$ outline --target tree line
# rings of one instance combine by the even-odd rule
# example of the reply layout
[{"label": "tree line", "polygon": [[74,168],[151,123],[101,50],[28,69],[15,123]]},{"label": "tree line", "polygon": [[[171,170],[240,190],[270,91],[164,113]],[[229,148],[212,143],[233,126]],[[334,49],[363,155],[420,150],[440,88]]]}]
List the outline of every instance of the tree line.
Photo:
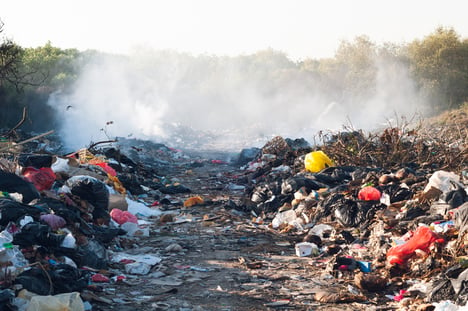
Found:
[{"label": "tree line", "polygon": [[[53,46],[50,42],[35,48],[23,48],[10,39],[2,38],[0,44],[0,128],[7,129],[15,125],[26,107],[29,114],[23,128],[37,131],[48,130],[55,122],[54,110],[46,104],[50,95],[57,92],[70,92],[85,66],[109,57],[128,64],[136,70],[141,69],[153,85],[159,85],[161,92],[173,92],[171,99],[183,101],[202,94],[206,100],[236,102],[233,98],[227,99],[224,90],[220,85],[228,85],[235,89],[248,83],[266,97],[287,97],[288,85],[294,84],[294,92],[307,94],[318,93],[328,101],[339,102],[346,101],[358,103],[375,95],[379,84],[386,84],[384,72],[394,71],[396,75],[405,74],[427,108],[435,113],[459,107],[468,101],[468,39],[460,37],[454,29],[441,27],[420,40],[402,44],[386,43],[378,46],[366,36],[360,36],[351,41],[342,41],[333,57],[324,59],[308,59],[293,61],[283,52],[269,49],[246,55],[232,56],[194,55],[172,51],[153,51],[140,59],[134,55],[112,55],[93,50],[61,49]],[[177,75],[177,86],[167,84],[174,79],[175,71]],[[0,35],[4,28],[0,20]]]}]

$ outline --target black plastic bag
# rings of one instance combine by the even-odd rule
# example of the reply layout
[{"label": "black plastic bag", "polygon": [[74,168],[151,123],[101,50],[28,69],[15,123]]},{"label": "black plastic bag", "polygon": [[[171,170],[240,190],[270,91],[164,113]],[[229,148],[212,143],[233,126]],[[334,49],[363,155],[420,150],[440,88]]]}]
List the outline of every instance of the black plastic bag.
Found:
[{"label": "black plastic bag", "polygon": [[15,284],[20,284],[27,290],[40,295],[52,295],[77,291],[80,291],[86,288],[88,284],[90,276],[88,272],[80,270],[66,264],[50,265],[50,270],[46,273],[42,268],[34,267],[21,273],[16,277]]},{"label": "black plastic bag", "polygon": [[[43,197],[45,198],[41,198],[35,206],[39,206],[51,210],[54,214],[63,218],[67,221],[67,224],[72,224],[81,222],[80,211],[77,207],[68,205],[61,201],[56,199]],[[49,213],[51,212],[46,212]]]},{"label": "black plastic bag", "polygon": [[25,180],[16,174],[7,172],[0,170],[0,191],[4,191],[10,193],[18,193],[22,194],[23,198],[23,203],[28,203],[35,199],[40,198],[40,194],[33,184]]},{"label": "black plastic bag", "polygon": [[71,254],[71,259],[80,267],[86,266],[95,269],[107,269],[108,264],[107,257],[106,248],[102,244],[95,240],[89,240],[88,244],[86,245],[79,246],[74,254]]},{"label": "black plastic bag", "polygon": [[190,189],[182,185],[167,185],[169,186],[162,187],[158,189],[161,193],[166,194],[186,193],[190,193],[191,191]]},{"label": "black plastic bag", "polygon": [[100,243],[107,244],[113,241],[115,237],[126,234],[126,231],[120,228],[112,228],[101,226],[92,225],[92,229],[94,230],[94,234],[93,234],[96,240],[100,242]]},{"label": "black plastic bag", "polygon": [[438,279],[433,281],[432,283],[430,292],[428,296],[429,301],[433,302],[445,300],[449,300],[454,301],[457,305],[466,305],[468,301],[468,268],[464,268],[458,264],[452,267],[451,267]]},{"label": "black plastic bag", "polygon": [[15,294],[13,290],[9,289],[5,289],[0,291],[0,310],[6,310],[4,311],[13,310],[17,310],[16,306],[13,305],[13,299],[15,298]]},{"label": "black plastic bag", "polygon": [[39,169],[43,167],[49,167],[49,169],[52,165],[53,160],[53,156],[52,155],[42,154],[20,154],[18,158],[18,164],[22,166],[23,167],[33,167],[37,169]]},{"label": "black plastic bag", "polygon": [[65,234],[61,235],[52,233],[50,227],[47,225],[36,222],[30,222],[22,227],[20,232],[16,233],[13,238],[13,244],[18,245],[25,247],[33,245],[37,245],[49,247],[59,247],[65,238],[66,236]]},{"label": "black plastic bag", "polygon": [[450,205],[451,208],[456,208],[460,206],[465,203],[468,199],[467,193],[466,193],[465,189],[459,186],[456,190],[453,190],[441,195],[441,199],[443,200]]},{"label": "black plastic bag", "polygon": [[66,185],[70,188],[72,194],[78,196],[83,200],[87,201],[94,206],[93,215],[95,219],[99,218],[103,218],[110,219],[108,211],[109,199],[109,192],[105,184],[94,177],[82,175],[78,175],[70,178],[66,181]]},{"label": "black plastic bag", "polygon": [[10,199],[4,198],[0,198],[0,226],[6,226],[10,222],[16,222],[26,215],[30,216],[37,220],[41,212],[39,209],[20,203]]},{"label": "black plastic bag", "polygon": [[285,195],[285,194],[289,194],[294,193],[300,189],[300,188],[305,187],[305,188],[308,193],[313,190],[317,190],[321,188],[323,185],[319,183],[315,180],[304,176],[297,176],[296,174],[296,176],[288,178],[283,181],[281,185],[281,193]]},{"label": "black plastic bag", "polygon": [[382,185],[375,187],[377,189],[382,193],[388,194],[390,197],[390,203],[400,202],[406,200],[411,199],[413,195],[413,191],[412,191],[397,184],[389,184],[387,185]]},{"label": "black plastic bag", "polygon": [[329,196],[319,203],[316,214],[315,214],[313,223],[317,223],[323,218],[333,214],[337,206],[339,206],[345,204],[347,200],[343,194],[334,192],[329,195]]},{"label": "black plastic bag", "polygon": [[250,148],[248,149],[242,149],[238,158],[236,162],[237,165],[242,166],[257,158],[260,154],[261,153],[261,149],[259,148]]},{"label": "black plastic bag", "polygon": [[460,234],[464,233],[468,231],[468,202],[460,206],[457,210],[454,215],[454,222],[455,226],[459,229],[460,233]]},{"label": "black plastic bag", "polygon": [[348,199],[342,204],[336,206],[334,214],[336,220],[346,227],[357,227],[364,228],[370,223],[368,223],[372,218],[376,210],[380,208],[380,204],[376,204],[372,202],[359,201],[359,202]]},{"label": "black plastic bag", "polygon": [[83,270],[78,269],[66,264],[59,264],[52,267],[50,274],[51,278],[53,281],[54,294],[66,293],[73,292],[77,291],[78,292],[86,288],[88,284],[90,275],[89,273]]},{"label": "black plastic bag", "polygon": [[53,295],[53,285],[49,280],[46,274],[41,268],[33,267],[32,269],[26,270],[20,274],[16,277],[14,283],[17,284],[21,284],[23,288],[31,292],[41,295]]}]

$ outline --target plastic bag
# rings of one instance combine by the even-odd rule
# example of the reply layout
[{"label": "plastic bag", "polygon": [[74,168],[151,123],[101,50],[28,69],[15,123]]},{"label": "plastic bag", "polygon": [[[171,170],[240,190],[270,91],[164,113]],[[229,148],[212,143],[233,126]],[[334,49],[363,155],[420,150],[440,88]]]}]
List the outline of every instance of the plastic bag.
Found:
[{"label": "plastic bag", "polygon": [[33,167],[39,169],[45,167],[51,167],[53,161],[53,157],[52,155],[44,154],[20,154],[18,158],[18,164],[23,167]]},{"label": "plastic bag", "polygon": [[445,240],[439,238],[437,234],[432,231],[429,227],[421,226],[415,232],[411,238],[404,244],[393,247],[388,250],[387,255],[387,261],[390,265],[399,264],[403,264],[414,255],[415,251],[419,249],[425,252],[428,252],[431,245],[436,242],[441,243]]},{"label": "plastic bag", "polygon": [[53,231],[57,230],[60,228],[64,227],[66,224],[66,223],[65,219],[57,215],[53,214],[46,214],[40,216],[40,220],[46,223],[50,226]]},{"label": "plastic bag", "polygon": [[89,164],[95,165],[100,167],[108,174],[114,177],[117,176],[117,173],[114,168],[110,167],[108,163],[104,162],[100,162],[90,161]]},{"label": "plastic bag", "polygon": [[126,233],[129,236],[143,236],[148,237],[149,235],[149,228],[140,228],[140,226],[138,224],[130,222],[127,222],[123,224],[122,223],[121,227]]},{"label": "plastic bag", "polygon": [[381,197],[381,192],[377,189],[371,186],[368,186],[361,189],[358,194],[358,198],[359,200],[372,201],[379,201]]},{"label": "plastic bag", "polygon": [[23,197],[23,203],[28,203],[35,199],[40,198],[40,194],[33,184],[25,180],[16,174],[7,172],[0,170],[0,191],[5,191],[11,193],[19,192]]},{"label": "plastic bag", "polygon": [[65,238],[66,235],[62,234],[56,234],[52,233],[50,227],[47,225],[36,222],[31,222],[22,227],[20,232],[16,233],[13,238],[13,243],[20,246],[24,247],[34,245],[46,246],[55,247],[59,247]]},{"label": "plastic bag", "polygon": [[70,178],[66,181],[66,185],[71,189],[71,193],[92,204],[95,208],[93,212],[93,216],[95,219],[100,218],[110,218],[108,213],[109,197],[109,192],[106,186],[106,184],[93,177],[84,175],[79,175]]},{"label": "plastic bag", "polygon": [[14,272],[18,268],[26,267],[29,263],[25,258],[23,254],[19,249],[18,246],[12,244],[13,237],[7,230],[3,230],[5,231],[0,232],[0,263],[4,266],[9,266],[8,269],[10,272]]},{"label": "plastic bag", "polygon": [[429,191],[432,187],[438,189],[444,193],[448,192],[452,190],[456,190],[456,186],[459,182],[460,179],[458,175],[452,172],[442,171],[435,171],[429,179],[429,181],[424,190],[424,192]]},{"label": "plastic bag", "polygon": [[204,200],[199,196],[193,196],[195,197],[191,197],[184,201],[183,205],[185,206],[183,207],[192,207],[192,206],[200,204],[204,204]]},{"label": "plastic bag", "polygon": [[36,208],[8,199],[0,198],[0,226],[7,226],[9,222],[16,222],[26,215],[29,215],[36,219],[40,214],[40,210]]},{"label": "plastic bag", "polygon": [[72,249],[76,248],[76,240],[72,233],[67,229],[64,229],[64,231],[68,233],[66,235],[60,246],[65,248],[69,248]]},{"label": "plastic bag", "polygon": [[111,209],[110,215],[114,221],[115,221],[120,225],[121,225],[127,222],[138,223],[138,220],[136,216],[127,211],[123,211],[119,209],[113,209],[112,211]]},{"label": "plastic bag", "polygon": [[26,310],[27,311],[35,311],[39,310],[44,311],[61,311],[65,310],[70,311],[84,311],[84,305],[79,293],[77,292],[73,292],[71,293],[66,293],[53,296],[33,296]]},{"label": "plastic bag", "polygon": [[375,210],[374,205],[370,202],[358,202],[348,199],[344,199],[339,202],[339,204],[336,204],[334,215],[337,221],[346,227],[358,227],[364,224],[366,220],[368,220],[372,214],[372,211]]},{"label": "plastic bag", "polygon": [[315,152],[308,153],[305,157],[304,162],[306,170],[310,172],[315,173],[320,171],[330,166],[334,166],[333,162],[331,160],[323,151],[313,151]]},{"label": "plastic bag", "polygon": [[24,178],[28,181],[32,183],[36,188],[39,191],[49,190],[52,186],[56,178],[56,175],[50,167],[44,167],[39,169],[32,167],[27,167],[23,173]]},{"label": "plastic bag", "polygon": [[454,222],[455,226],[459,229],[460,233],[461,234],[462,234],[467,231],[468,231],[468,202],[462,205],[455,211],[454,216]]},{"label": "plastic bag", "polygon": [[316,225],[312,228],[309,230],[308,234],[311,235],[316,235],[320,237],[320,238],[324,238],[324,233],[327,232],[331,232],[333,231],[333,227],[329,225],[325,224],[319,224],[317,225]]},{"label": "plastic bag", "polygon": [[155,216],[159,216],[163,213],[158,209],[153,209],[140,202],[134,201],[126,197],[126,199],[128,206],[128,212],[129,212],[134,215],[139,215],[147,217]]}]

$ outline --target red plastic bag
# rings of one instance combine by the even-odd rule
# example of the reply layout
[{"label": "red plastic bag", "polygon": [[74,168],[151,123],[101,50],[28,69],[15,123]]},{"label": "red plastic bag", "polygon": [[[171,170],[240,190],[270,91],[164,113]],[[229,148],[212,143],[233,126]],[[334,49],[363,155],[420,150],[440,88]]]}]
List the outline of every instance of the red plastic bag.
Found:
[{"label": "red plastic bag", "polygon": [[117,172],[112,167],[107,164],[109,163],[103,162],[95,162],[97,163],[90,162],[90,164],[98,166],[100,166],[105,172],[114,177],[117,176]]},{"label": "red plastic bag", "polygon": [[97,283],[98,282],[110,282],[110,279],[106,276],[102,274],[98,273],[96,274],[94,274],[91,278],[92,281]]},{"label": "red plastic bag", "polygon": [[127,222],[130,222],[138,224],[138,220],[136,216],[127,211],[123,211],[118,209],[112,209],[110,213],[110,215],[114,221],[121,225]]},{"label": "red plastic bag", "polygon": [[389,249],[387,253],[387,262],[391,265],[399,264],[403,264],[414,255],[416,250],[421,250],[425,252],[428,252],[431,245],[436,242],[441,243],[444,241],[443,239],[438,237],[438,235],[429,228],[424,226],[422,226],[417,229],[413,235],[405,244],[396,246]]},{"label": "red plastic bag", "polygon": [[358,198],[359,200],[372,201],[376,201],[380,200],[381,194],[379,190],[373,187],[369,186],[368,186],[361,189],[358,194]]},{"label": "red plastic bag", "polygon": [[56,178],[56,176],[52,169],[48,167],[44,167],[39,169],[32,167],[26,167],[23,173],[24,178],[28,181],[34,184],[34,185],[38,191],[49,190],[52,186]]}]

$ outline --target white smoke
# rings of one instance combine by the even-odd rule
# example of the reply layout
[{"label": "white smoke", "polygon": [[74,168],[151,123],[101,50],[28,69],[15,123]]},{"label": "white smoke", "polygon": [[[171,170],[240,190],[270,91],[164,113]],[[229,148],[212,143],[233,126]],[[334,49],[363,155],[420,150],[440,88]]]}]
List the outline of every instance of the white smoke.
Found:
[{"label": "white smoke", "polygon": [[320,81],[291,67],[280,57],[275,64],[253,66],[248,56],[232,58],[201,56],[197,57],[169,52],[157,52],[150,50],[141,50],[131,55],[99,57],[85,66],[72,91],[66,94],[55,94],[48,102],[56,109],[61,121],[60,133],[69,148],[77,149],[98,141],[127,136],[164,142],[174,147],[207,148],[230,150],[263,145],[267,140],[276,135],[293,138],[302,137],[310,141],[319,130],[339,130],[350,119],[356,128],[371,129],[397,114],[405,115],[414,113],[418,98],[413,84],[405,67],[395,62],[377,62],[378,73],[373,98],[357,103],[351,98],[336,99],[330,92],[323,89]]}]

